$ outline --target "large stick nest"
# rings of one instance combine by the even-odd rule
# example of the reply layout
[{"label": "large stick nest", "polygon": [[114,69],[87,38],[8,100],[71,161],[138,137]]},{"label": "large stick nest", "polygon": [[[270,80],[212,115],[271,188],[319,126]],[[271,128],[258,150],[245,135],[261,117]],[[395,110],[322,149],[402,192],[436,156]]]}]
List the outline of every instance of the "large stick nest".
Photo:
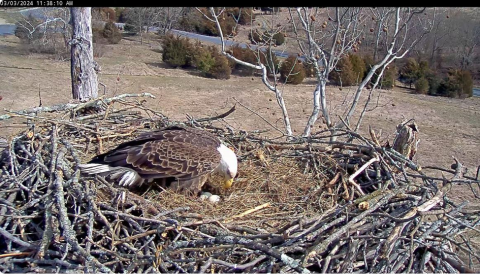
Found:
[{"label": "large stick nest", "polygon": [[154,185],[130,190],[118,187],[102,178],[81,176],[78,166],[92,157],[136,136],[141,132],[163,127],[175,123],[157,111],[145,107],[142,101],[127,99],[139,95],[125,95],[91,101],[87,103],[65,105],[7,114],[0,118],[28,117],[27,125],[24,131],[4,142],[4,149],[0,159],[0,251],[0,272],[41,272],[64,271],[98,272],[403,272],[471,272],[480,259],[468,237],[477,232],[480,219],[477,212],[464,210],[467,203],[455,204],[448,196],[453,184],[469,184],[476,198],[480,180],[465,175],[465,169],[456,158],[452,168],[434,168],[448,175],[441,178],[430,176],[411,160],[392,148],[380,145],[373,131],[368,138],[348,130],[339,131],[335,142],[325,133],[306,138],[281,142],[262,137],[255,133],[215,127],[210,122],[222,118],[235,110],[213,118],[189,120],[187,126],[201,127],[214,133],[235,149],[239,159],[239,175],[231,189],[221,192],[222,201],[214,204],[194,196],[186,196]]}]

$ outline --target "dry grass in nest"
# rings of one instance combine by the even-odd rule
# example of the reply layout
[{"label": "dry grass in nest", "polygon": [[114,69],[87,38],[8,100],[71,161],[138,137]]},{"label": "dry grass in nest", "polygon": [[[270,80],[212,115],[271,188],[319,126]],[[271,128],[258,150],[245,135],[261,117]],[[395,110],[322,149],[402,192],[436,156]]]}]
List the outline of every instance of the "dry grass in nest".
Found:
[{"label": "dry grass in nest", "polygon": [[[221,197],[220,203],[212,203],[197,196],[179,193],[156,186],[145,187],[140,189],[130,189],[129,192],[139,195],[159,210],[166,211],[188,206],[188,216],[194,214],[200,219],[213,219],[227,223],[241,225],[272,232],[296,219],[313,216],[334,205],[327,199],[322,199],[323,186],[328,176],[319,176],[305,171],[304,163],[297,158],[280,157],[282,155],[271,155],[269,159],[260,158],[254,154],[250,154],[249,158],[239,163],[239,175],[230,189],[215,189]],[[107,190],[100,195],[100,200],[104,202],[111,201],[112,197]]]},{"label": "dry grass in nest", "polygon": [[[302,216],[310,216],[323,210],[327,205],[318,199],[324,181],[320,180],[310,173],[303,174],[304,167],[300,161],[290,158],[279,158],[270,160],[268,166],[262,165],[259,159],[249,159],[239,164],[239,174],[231,189],[220,191],[222,200],[217,204],[195,197],[182,195],[169,190],[161,191],[154,189],[147,192],[144,197],[161,205],[166,209],[172,209],[186,206],[190,207],[190,211],[199,214],[205,218],[210,218],[222,220],[229,220],[233,218],[232,223],[258,227],[266,229],[274,227],[276,229],[280,226]],[[240,218],[233,217],[260,206],[266,206],[259,210]]]}]

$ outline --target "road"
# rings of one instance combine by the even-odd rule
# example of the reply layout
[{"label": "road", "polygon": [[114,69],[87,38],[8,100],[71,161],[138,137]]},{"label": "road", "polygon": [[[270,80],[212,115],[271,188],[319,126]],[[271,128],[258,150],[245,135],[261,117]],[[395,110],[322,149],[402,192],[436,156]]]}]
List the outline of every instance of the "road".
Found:
[{"label": "road", "polygon": [[[192,33],[179,30],[172,29],[170,32],[193,39],[209,42],[214,43],[220,45],[221,41],[219,37],[216,37]],[[228,47],[237,44],[242,48],[246,48],[247,44],[243,43],[239,43],[228,40],[225,40],[225,45]],[[284,58],[288,58],[288,53],[280,51],[277,51],[273,50],[276,56]],[[258,47],[254,45],[249,45],[252,49],[256,49]],[[299,58],[303,61],[305,59],[302,57]]]},{"label": "road", "polygon": [[473,88],[473,96],[480,97],[480,88]]}]

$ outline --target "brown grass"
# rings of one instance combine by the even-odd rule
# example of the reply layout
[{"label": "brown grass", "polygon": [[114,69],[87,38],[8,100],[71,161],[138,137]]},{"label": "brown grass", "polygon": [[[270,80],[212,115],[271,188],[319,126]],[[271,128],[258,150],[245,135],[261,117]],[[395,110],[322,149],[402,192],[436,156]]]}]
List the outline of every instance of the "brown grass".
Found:
[{"label": "brown grass", "polygon": [[202,200],[198,197],[185,196],[171,191],[161,191],[152,188],[143,195],[146,199],[156,202],[164,208],[171,210],[180,207],[189,206],[190,212],[194,212],[206,219],[216,219],[220,221],[224,221],[260,206],[267,207],[241,217],[232,219],[233,223],[266,229],[279,227],[301,217],[310,217],[323,211],[334,204],[328,204],[329,199],[322,200],[320,195],[324,181],[318,179],[311,173],[303,174],[304,167],[299,160],[285,157],[269,160],[269,166],[264,166],[261,161],[253,157],[239,164],[239,170],[240,174],[231,189],[221,191],[221,202],[214,204],[206,200]]}]

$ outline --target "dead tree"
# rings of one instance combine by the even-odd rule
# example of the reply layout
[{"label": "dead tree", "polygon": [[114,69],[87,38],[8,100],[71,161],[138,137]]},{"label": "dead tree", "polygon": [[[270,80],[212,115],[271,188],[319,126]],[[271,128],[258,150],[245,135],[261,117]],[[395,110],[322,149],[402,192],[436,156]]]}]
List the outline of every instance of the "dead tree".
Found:
[{"label": "dead tree", "polygon": [[[376,39],[376,43],[383,43],[384,50],[378,62],[371,67],[366,76],[360,83],[355,92],[354,97],[348,105],[344,115],[340,115],[341,121],[334,121],[326,95],[326,86],[329,74],[335,68],[337,61],[348,52],[357,48],[362,30],[361,26],[362,22],[367,15],[367,11],[356,8],[335,8],[332,16],[326,14],[332,23],[316,18],[319,13],[317,9],[303,8],[290,9],[293,27],[299,44],[299,48],[309,61],[313,63],[317,79],[317,84],[314,94],[312,112],[303,133],[304,138],[310,136],[312,128],[321,113],[333,135],[337,129],[350,126],[350,121],[356,110],[364,89],[374,75],[378,76],[370,91],[366,103],[354,130],[358,130],[373,93],[385,70],[392,62],[405,56],[432,28],[432,19],[422,17],[426,8],[412,8],[395,7],[384,9],[379,13],[376,9],[372,9],[372,17],[381,15],[379,19],[380,33]],[[413,28],[413,24],[419,24],[420,28]],[[293,20],[295,14],[299,20]],[[322,26],[318,24],[323,21]],[[330,31],[327,26],[331,26]]]},{"label": "dead tree", "polygon": [[[267,88],[275,93],[276,99],[279,106],[282,112],[285,130],[286,131],[282,133],[287,136],[292,136],[293,132],[291,126],[290,120],[283,95],[283,91],[279,87],[279,83],[275,73],[270,73],[273,77],[273,81],[268,78],[269,73],[268,73],[267,68],[263,63],[259,61],[256,65],[239,59],[228,53],[226,49],[225,40],[220,24],[219,19],[222,14],[225,10],[224,8],[217,10],[213,7],[209,7],[210,15],[203,14],[207,19],[215,23],[219,32],[219,36],[221,40],[221,52],[228,58],[234,61],[239,64],[243,65],[247,67],[255,69],[261,72],[262,78],[263,83],[267,86]],[[266,54],[259,49],[258,50],[258,58],[260,61],[260,54]],[[272,54],[268,55],[268,53],[265,55],[268,63],[268,56],[272,56]],[[267,51],[271,49],[268,47]],[[201,12],[198,8],[197,10]]]},{"label": "dead tree", "polygon": [[84,101],[98,97],[98,84],[97,73],[99,70],[98,64],[94,61],[93,56],[92,31],[91,22],[91,8],[81,7],[73,7],[71,11],[73,30],[72,30],[71,51],[71,67],[72,89],[73,99],[79,99],[80,101]]},{"label": "dead tree", "polygon": [[366,86],[371,80],[374,74],[378,76],[375,82],[369,92],[366,102],[355,127],[356,132],[360,126],[374,92],[384,73],[388,66],[396,60],[403,58],[432,30],[436,16],[436,10],[434,9],[432,17],[424,17],[426,8],[410,8],[396,7],[390,9],[394,12],[388,13],[383,19],[383,24],[382,32],[385,37],[383,40],[384,45],[383,58],[373,65],[367,75],[359,85],[347,113],[343,119],[347,122],[339,125],[341,127],[349,125],[363,91]]},{"label": "dead tree", "polygon": [[[62,52],[66,52],[69,46],[68,43],[71,37],[71,27],[69,23],[70,19],[70,8],[57,7],[59,8],[41,8],[42,15],[40,16],[31,14],[18,20],[15,24],[16,26],[15,35],[26,42],[39,46],[53,48],[55,53]],[[57,40],[58,34],[61,34],[61,38],[63,39],[62,43],[58,43]]]}]

